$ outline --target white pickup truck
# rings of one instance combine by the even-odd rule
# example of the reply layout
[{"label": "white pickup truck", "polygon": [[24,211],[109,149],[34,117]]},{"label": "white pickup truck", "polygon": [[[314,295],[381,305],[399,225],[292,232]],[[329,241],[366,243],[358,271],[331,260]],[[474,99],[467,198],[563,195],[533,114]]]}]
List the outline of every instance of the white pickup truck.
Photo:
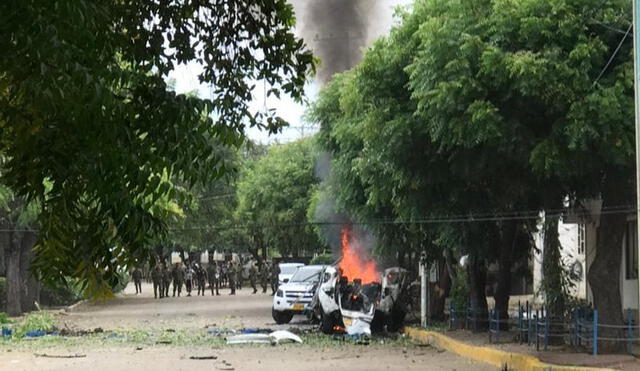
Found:
[{"label": "white pickup truck", "polygon": [[273,298],[272,312],[272,316],[277,324],[284,324],[290,322],[294,314],[304,314],[311,309],[310,305],[319,283],[321,274],[327,266],[323,265],[309,265],[299,267],[287,282],[280,285],[276,293]]}]

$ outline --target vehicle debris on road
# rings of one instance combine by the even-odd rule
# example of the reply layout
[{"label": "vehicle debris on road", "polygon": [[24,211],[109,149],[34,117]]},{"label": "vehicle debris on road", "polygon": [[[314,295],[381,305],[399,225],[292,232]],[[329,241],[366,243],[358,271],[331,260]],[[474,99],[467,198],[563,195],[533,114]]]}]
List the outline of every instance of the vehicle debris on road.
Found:
[{"label": "vehicle debris on road", "polygon": [[289,331],[280,330],[269,333],[247,333],[231,336],[226,339],[227,344],[270,344],[274,345],[289,342],[303,343],[302,339]]}]

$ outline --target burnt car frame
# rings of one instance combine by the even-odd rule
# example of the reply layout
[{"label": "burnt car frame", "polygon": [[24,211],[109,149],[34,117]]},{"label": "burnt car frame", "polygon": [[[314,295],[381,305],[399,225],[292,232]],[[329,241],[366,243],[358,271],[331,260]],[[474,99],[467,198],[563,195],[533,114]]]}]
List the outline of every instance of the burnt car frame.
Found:
[{"label": "burnt car frame", "polygon": [[394,267],[385,269],[379,282],[374,282],[363,284],[358,277],[349,282],[349,277],[343,276],[339,268],[334,265],[326,268],[322,273],[322,279],[317,288],[311,305],[313,309],[312,315],[314,319],[320,322],[322,332],[328,334],[340,332],[345,332],[352,335],[369,335],[382,332],[397,332],[403,325],[405,316],[408,310],[409,288],[410,281],[408,271],[399,267]]}]

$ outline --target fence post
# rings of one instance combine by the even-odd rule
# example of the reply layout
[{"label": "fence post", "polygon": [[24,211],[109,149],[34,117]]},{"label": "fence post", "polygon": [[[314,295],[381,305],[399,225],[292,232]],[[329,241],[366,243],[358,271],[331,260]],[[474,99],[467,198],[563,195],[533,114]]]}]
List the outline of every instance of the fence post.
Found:
[{"label": "fence post", "polygon": [[488,310],[488,315],[489,337],[489,342],[492,343],[492,310]]},{"label": "fence post", "polygon": [[545,330],[544,345],[544,349],[545,351],[548,350],[549,336],[549,316],[547,311],[545,314]]},{"label": "fence post", "polygon": [[597,355],[598,351],[598,311],[594,309],[593,316],[593,355]]},{"label": "fence post", "polygon": [[630,354],[633,350],[632,341],[633,336],[632,323],[632,314],[630,309],[628,309],[627,312],[627,327],[628,347],[628,351]]},{"label": "fence post", "polygon": [[477,313],[471,306],[470,308],[472,312],[473,323],[474,331],[475,332],[479,331],[478,330],[477,325],[478,327],[478,322]]},{"label": "fence post", "polygon": [[465,307],[465,329],[468,330],[469,330],[469,326],[468,324],[469,320],[470,308],[468,302]]},{"label": "fence post", "polygon": [[535,318],[536,324],[536,350],[540,350],[540,339],[538,336],[538,320],[540,312],[536,309],[536,314]]},{"label": "fence post", "polygon": [[500,339],[500,323],[499,310],[496,309],[494,312],[496,329],[496,342],[499,343]]},{"label": "fence post", "polygon": [[453,329],[454,313],[454,307],[453,302],[450,302],[450,310],[449,325],[449,329],[451,330]]},{"label": "fence post", "polygon": [[531,344],[531,322],[532,318],[531,314],[530,309],[528,309],[527,322],[527,342],[529,347]]},{"label": "fence post", "polygon": [[578,308],[573,308],[573,333],[571,337],[571,342],[574,348],[578,348]]},{"label": "fence post", "polygon": [[579,347],[581,346],[582,334],[582,316],[583,312],[582,309],[578,308],[577,311],[577,326],[576,330],[577,342],[577,346]]}]

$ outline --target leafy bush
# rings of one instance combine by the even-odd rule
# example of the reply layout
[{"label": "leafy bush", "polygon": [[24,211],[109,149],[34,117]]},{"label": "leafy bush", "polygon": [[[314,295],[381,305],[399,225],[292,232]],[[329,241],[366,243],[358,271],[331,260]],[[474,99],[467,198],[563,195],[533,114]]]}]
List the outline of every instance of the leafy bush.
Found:
[{"label": "leafy bush", "polygon": [[333,264],[336,260],[336,258],[331,254],[322,254],[315,257],[311,260],[310,264]]},{"label": "leafy bush", "polygon": [[451,289],[450,295],[453,306],[456,310],[464,310],[468,300],[469,295],[469,291],[467,283],[467,277],[466,270],[459,270],[454,278]]},{"label": "leafy bush", "polygon": [[82,299],[83,296],[81,287],[76,280],[70,280],[65,284],[61,284],[53,286],[45,285],[41,288],[40,299],[41,304],[48,306],[63,306],[72,304]]},{"label": "leafy bush", "polygon": [[10,319],[9,318],[7,314],[3,312],[0,312],[0,325],[6,324],[10,324],[14,322]]},{"label": "leafy bush", "polygon": [[17,325],[17,329],[15,333],[16,337],[20,337],[24,336],[27,332],[34,331],[46,331],[46,332],[55,330],[55,326],[56,320],[54,316],[50,313],[45,311],[38,311],[27,314],[25,318]]}]

